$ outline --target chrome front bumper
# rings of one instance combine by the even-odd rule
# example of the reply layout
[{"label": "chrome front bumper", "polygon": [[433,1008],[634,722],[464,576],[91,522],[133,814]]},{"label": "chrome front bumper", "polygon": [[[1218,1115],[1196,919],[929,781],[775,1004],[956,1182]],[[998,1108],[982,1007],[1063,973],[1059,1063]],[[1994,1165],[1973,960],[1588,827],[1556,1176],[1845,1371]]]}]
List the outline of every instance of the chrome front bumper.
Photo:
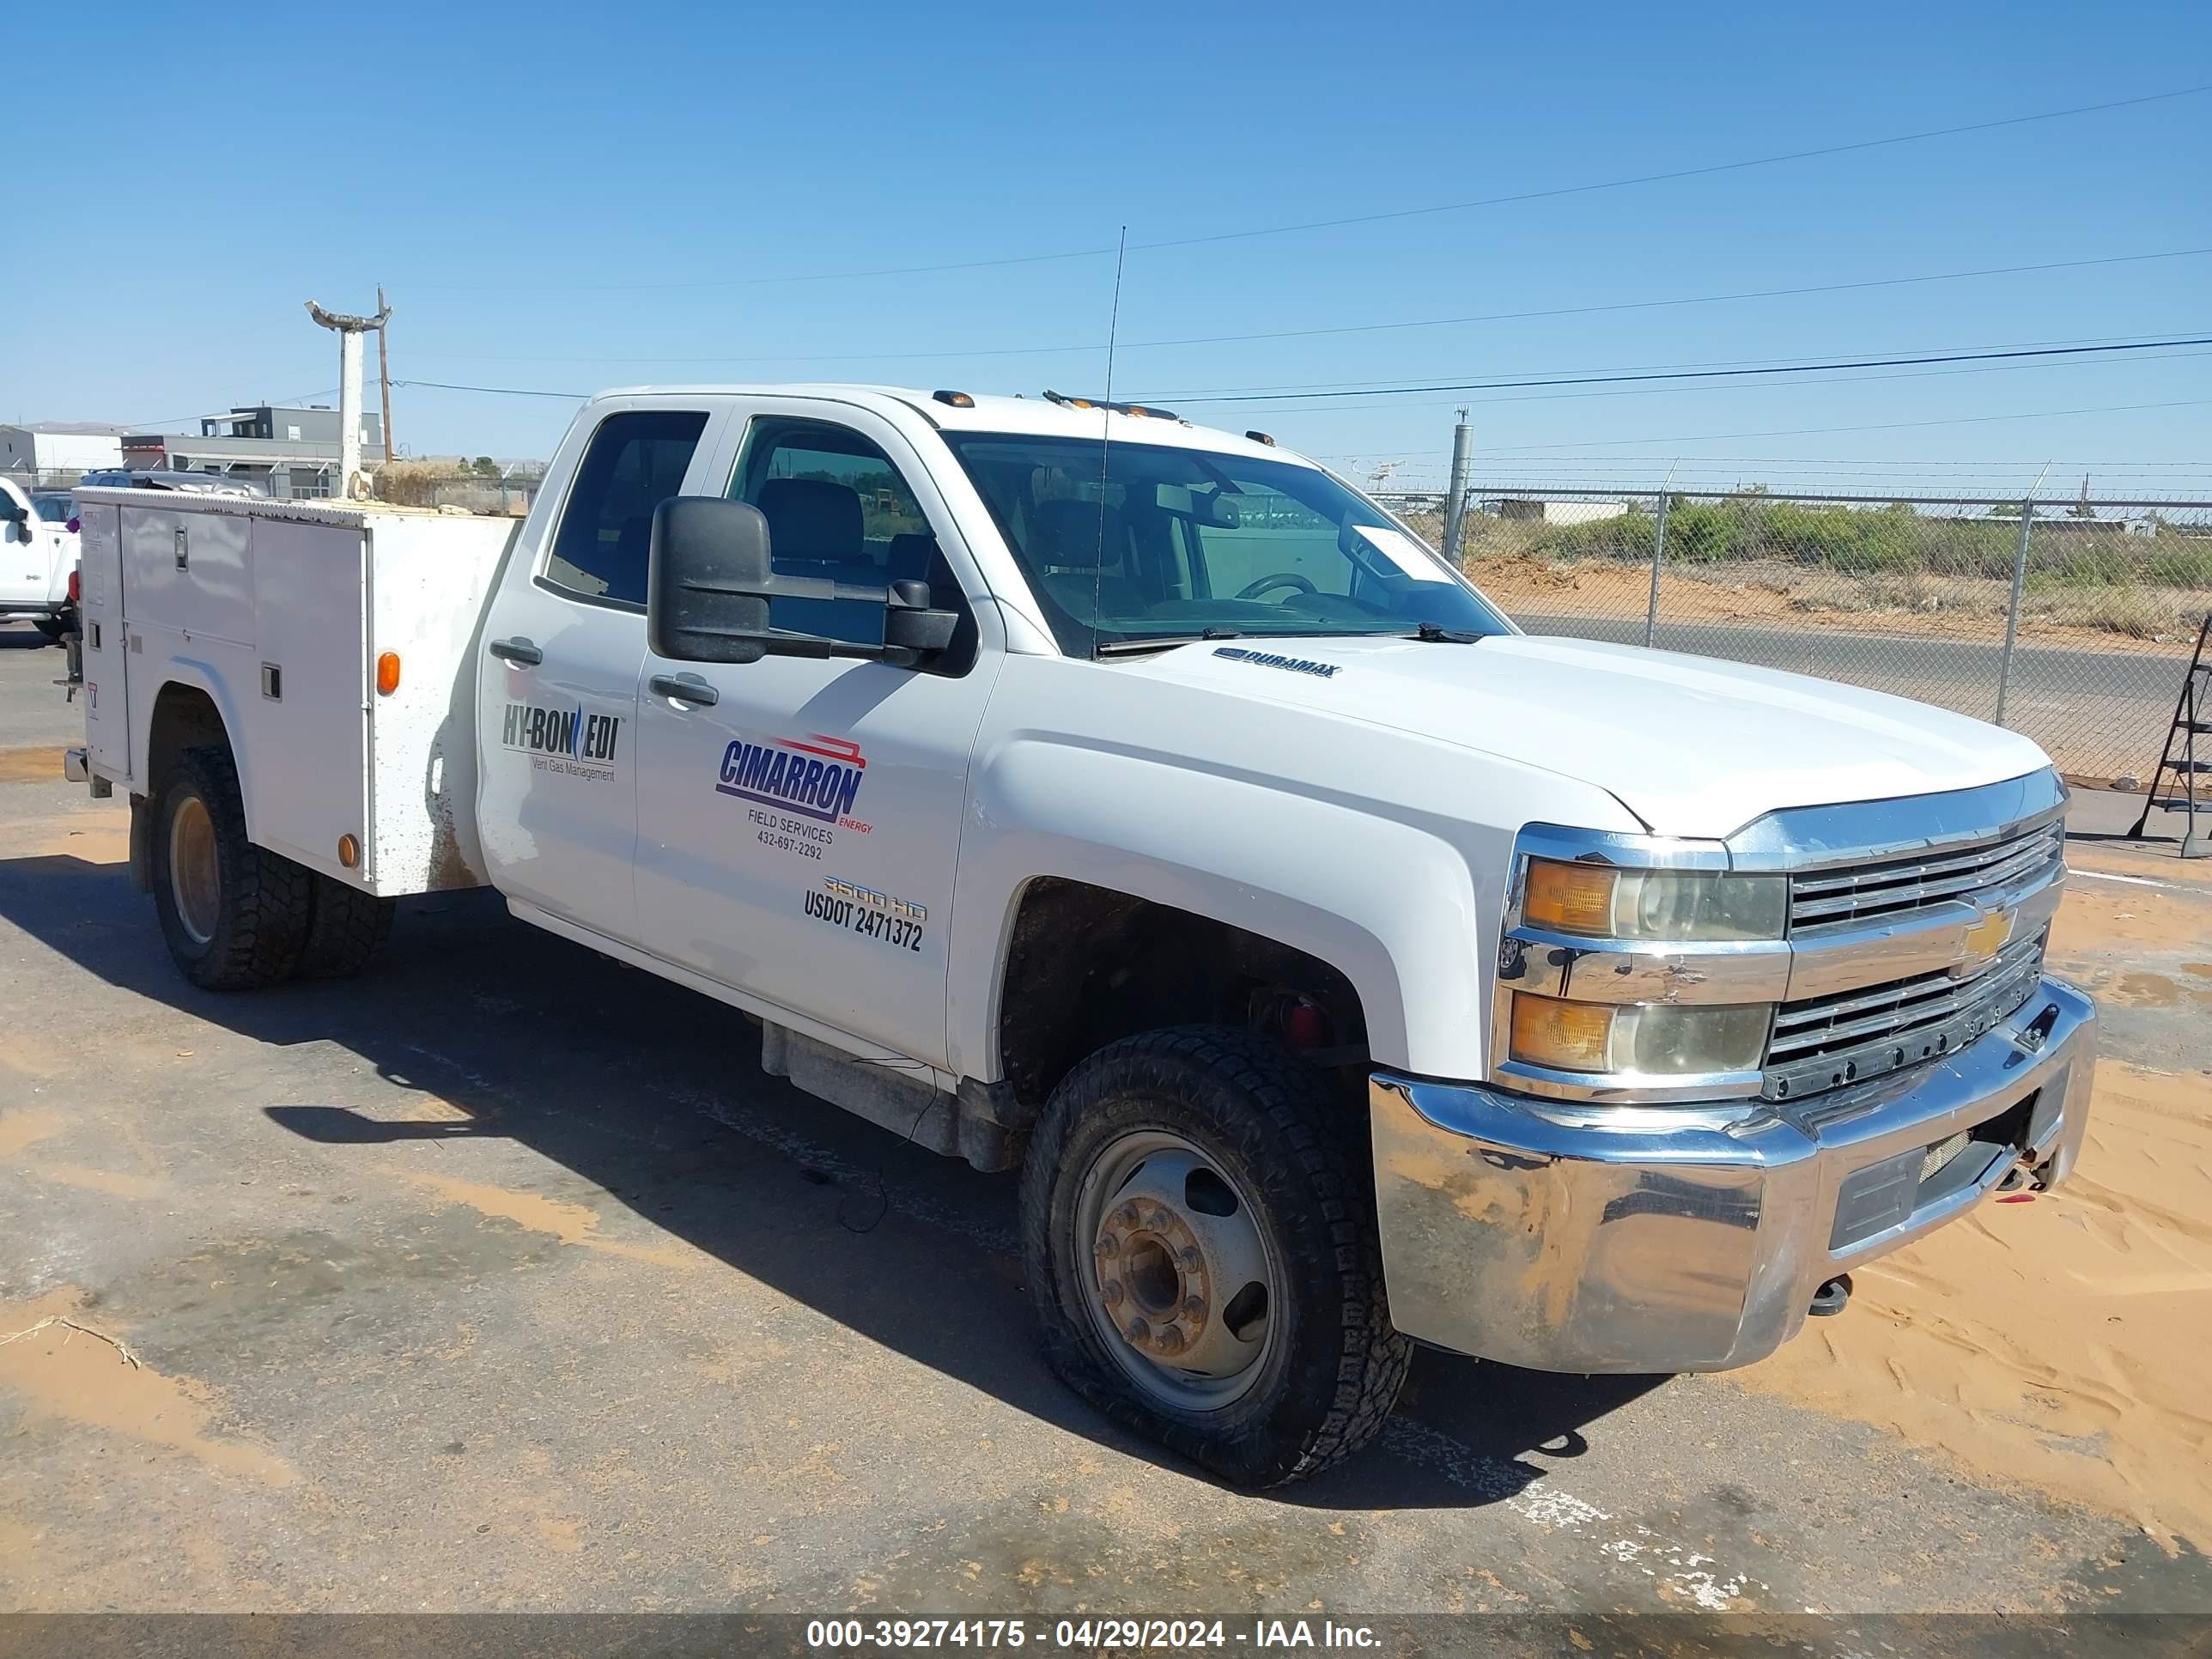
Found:
[{"label": "chrome front bumper", "polygon": [[[2094,1005],[2070,987],[2047,977],[2018,1012],[1953,1056],[1862,1085],[1778,1106],[1753,1099],[1682,1106],[1594,1106],[1377,1073],[1370,1079],[1370,1114],[1378,1212],[1391,1317],[1401,1332],[1437,1346],[1532,1369],[1583,1373],[1723,1370],[1760,1359],[1796,1332],[1818,1286],[1960,1215],[2021,1167],[2047,1188],[2070,1174],[2085,1132],[2096,1049]],[[1964,1131],[1967,1144],[1923,1177],[1923,1161]]]}]

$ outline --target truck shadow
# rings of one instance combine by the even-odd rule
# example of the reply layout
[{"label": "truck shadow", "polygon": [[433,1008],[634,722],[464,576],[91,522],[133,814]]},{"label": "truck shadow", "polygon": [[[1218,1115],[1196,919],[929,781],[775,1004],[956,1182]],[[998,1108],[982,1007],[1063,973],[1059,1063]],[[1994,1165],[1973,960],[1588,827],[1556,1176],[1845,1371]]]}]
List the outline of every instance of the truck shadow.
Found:
[{"label": "truck shadow", "polygon": [[[359,979],[232,996],[202,992],[179,975],[165,953],[150,903],[132,890],[126,866],[45,855],[0,860],[0,916],[107,984],[269,1045],[336,1043],[362,1058],[388,1084],[434,1096],[459,1114],[447,1121],[393,1121],[334,1104],[258,1101],[268,1121],[324,1148],[337,1165],[398,1140],[506,1138],[568,1170],[665,1232],[880,1344],[1066,1431],[1146,1460],[1176,1460],[1104,1421],[1051,1376],[1036,1351],[1016,1244],[1013,1181],[929,1154],[757,1071],[757,1032],[735,1011],[511,920],[494,895],[477,891],[407,902],[386,953]],[[1553,1376],[1424,1351],[1381,1447],[1322,1477],[1269,1496],[1317,1509],[1468,1508],[1505,1500],[1589,1446],[1607,1416],[1666,1378]]]}]

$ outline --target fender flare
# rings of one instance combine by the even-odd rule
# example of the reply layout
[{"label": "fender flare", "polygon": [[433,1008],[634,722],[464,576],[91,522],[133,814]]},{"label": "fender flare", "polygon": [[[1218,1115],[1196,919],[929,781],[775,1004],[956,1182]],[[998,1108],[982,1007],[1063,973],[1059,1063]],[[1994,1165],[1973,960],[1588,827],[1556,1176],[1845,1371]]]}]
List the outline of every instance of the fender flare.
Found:
[{"label": "fender flare", "polygon": [[[1005,1074],[999,1042],[1010,945],[1024,894],[1036,879],[1056,877],[1188,912],[1306,953],[1342,973],[1360,999],[1376,1064],[1437,1073],[1480,1051],[1486,997],[1477,870],[1451,839],[1415,819],[1381,817],[1344,799],[1256,789],[1249,782],[1178,767],[1167,792],[1155,758],[1046,744],[1015,744],[1000,751],[976,775],[954,926],[947,1035],[957,1069],[988,1083]],[[1461,1032],[1468,1047],[1456,1055],[1415,1054],[1419,1035],[1440,1030]],[[1357,848],[1358,856],[1316,861],[1314,848]],[[1156,804],[1169,798],[1182,809],[1169,818]]]},{"label": "fender flare", "polygon": [[133,754],[145,758],[144,793],[151,803],[159,781],[153,777],[151,734],[155,714],[163,693],[174,684],[207,695],[221,721],[238,776],[249,837],[256,834],[255,794],[251,760],[240,739],[244,722],[240,707],[222,672],[204,659],[173,655],[161,663],[157,670],[161,682],[145,700],[143,717],[134,717]]}]

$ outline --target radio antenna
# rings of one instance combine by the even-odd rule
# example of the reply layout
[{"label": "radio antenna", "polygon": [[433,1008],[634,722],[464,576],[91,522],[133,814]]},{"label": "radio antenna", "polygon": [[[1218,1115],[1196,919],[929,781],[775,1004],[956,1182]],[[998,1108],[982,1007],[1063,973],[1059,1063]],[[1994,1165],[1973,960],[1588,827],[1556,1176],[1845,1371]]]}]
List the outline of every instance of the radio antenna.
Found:
[{"label": "radio antenna", "polygon": [[1094,569],[1094,600],[1091,623],[1091,647],[1094,661],[1097,654],[1100,612],[1103,603],[1103,569],[1105,553],[1105,532],[1109,503],[1107,496],[1115,362],[1118,331],[1118,313],[1126,253],[1127,224],[1119,229],[1105,368],[1105,389],[1102,415],[1101,471],[1099,487],[1097,540]]}]

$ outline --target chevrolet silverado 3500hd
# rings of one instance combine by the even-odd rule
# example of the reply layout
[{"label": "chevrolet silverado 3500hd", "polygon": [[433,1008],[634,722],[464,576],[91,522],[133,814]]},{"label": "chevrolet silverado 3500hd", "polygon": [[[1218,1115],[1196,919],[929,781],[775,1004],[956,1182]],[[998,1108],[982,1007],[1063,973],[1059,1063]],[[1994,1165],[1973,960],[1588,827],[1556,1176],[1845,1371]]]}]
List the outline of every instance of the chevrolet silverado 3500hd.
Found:
[{"label": "chevrolet silverado 3500hd", "polygon": [[582,409],[521,526],[375,507],[86,490],[82,580],[87,741],[68,773],[131,798],[133,866],[184,974],[226,989],[359,968],[386,930],[394,896],[489,883],[518,917],[751,1015],[769,1073],[984,1170],[1017,1166],[1028,1283],[1051,1364],[1102,1409],[1240,1483],[1308,1475],[1364,1443],[1390,1409],[1416,1340],[1527,1367],[1578,1372],[1716,1370],[1754,1361],[1847,1295],[1849,1270],[1960,1214],[1997,1186],[2064,1179],[2083,1139],[2094,1045],[2092,1005],[2042,969],[2063,876],[2063,784],[2027,738],[1948,712],[1820,680],[1600,642],[1526,637],[1383,509],[1263,435],[1203,431],[1164,411],[1073,400],[805,386],[620,391]]}]

